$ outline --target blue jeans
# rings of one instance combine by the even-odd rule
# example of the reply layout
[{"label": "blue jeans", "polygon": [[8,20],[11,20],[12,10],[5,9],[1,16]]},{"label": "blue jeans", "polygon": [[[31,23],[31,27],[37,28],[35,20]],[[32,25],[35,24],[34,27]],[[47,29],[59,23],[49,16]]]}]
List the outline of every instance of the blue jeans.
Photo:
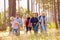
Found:
[{"label": "blue jeans", "polygon": [[19,35],[18,29],[13,29],[12,27],[12,33],[14,33],[15,31],[16,35]]},{"label": "blue jeans", "polygon": [[38,25],[32,25],[33,27],[34,33],[38,33]]},{"label": "blue jeans", "polygon": [[40,22],[40,26],[41,32],[45,32],[46,30],[46,26],[41,24]]}]

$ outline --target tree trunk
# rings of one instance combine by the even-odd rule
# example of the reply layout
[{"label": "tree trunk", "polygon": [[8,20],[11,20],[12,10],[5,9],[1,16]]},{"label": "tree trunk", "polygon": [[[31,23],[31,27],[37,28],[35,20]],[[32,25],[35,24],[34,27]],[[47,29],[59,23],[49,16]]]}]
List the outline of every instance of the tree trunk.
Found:
[{"label": "tree trunk", "polygon": [[36,14],[37,12],[37,0],[36,1]]},{"label": "tree trunk", "polygon": [[28,15],[30,13],[29,8],[29,0],[27,0],[27,5]]},{"label": "tree trunk", "polygon": [[31,12],[33,12],[34,6],[34,2],[35,1],[31,0]]},{"label": "tree trunk", "polygon": [[57,0],[58,4],[58,17],[59,27],[60,29],[60,1],[58,0]]},{"label": "tree trunk", "polygon": [[60,28],[58,26],[58,5],[57,0],[54,0],[54,9],[55,17],[56,29]]},{"label": "tree trunk", "polygon": [[18,0],[18,11],[20,14],[20,0]]},{"label": "tree trunk", "polygon": [[43,12],[44,10],[44,1],[43,3]]},{"label": "tree trunk", "polygon": [[4,23],[3,29],[6,30],[6,0],[4,0],[4,21],[3,19]]},{"label": "tree trunk", "polygon": [[16,14],[16,0],[9,0],[9,14],[10,18],[11,16],[15,16]]},{"label": "tree trunk", "polygon": [[[12,15],[13,16],[15,17],[16,13],[16,0],[9,0],[9,19]],[[10,32],[11,30],[11,24],[9,22],[10,28]]]},{"label": "tree trunk", "polygon": [[38,11],[39,9],[39,16],[40,14],[40,0],[39,1],[39,5],[38,5],[39,7]]}]

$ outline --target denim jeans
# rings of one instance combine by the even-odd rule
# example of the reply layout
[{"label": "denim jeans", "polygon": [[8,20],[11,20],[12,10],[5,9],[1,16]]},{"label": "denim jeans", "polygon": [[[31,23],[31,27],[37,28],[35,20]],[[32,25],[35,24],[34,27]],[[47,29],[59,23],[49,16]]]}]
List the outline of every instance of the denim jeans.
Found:
[{"label": "denim jeans", "polygon": [[32,25],[33,27],[34,33],[38,33],[38,25]]},{"label": "denim jeans", "polygon": [[46,26],[41,24],[40,22],[40,26],[41,32],[45,32],[46,30]]},{"label": "denim jeans", "polygon": [[13,29],[12,27],[12,33],[14,33],[15,31],[16,35],[19,35],[18,29]]}]

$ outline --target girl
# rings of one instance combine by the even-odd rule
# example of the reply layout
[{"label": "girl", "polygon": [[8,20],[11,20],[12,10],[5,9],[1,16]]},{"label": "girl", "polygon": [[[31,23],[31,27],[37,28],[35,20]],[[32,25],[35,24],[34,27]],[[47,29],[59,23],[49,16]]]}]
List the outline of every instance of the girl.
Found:
[{"label": "girl", "polygon": [[19,23],[13,19],[15,18],[14,17],[10,17],[10,21],[12,30],[11,31],[14,36],[14,32],[15,32],[17,36],[18,34]]}]

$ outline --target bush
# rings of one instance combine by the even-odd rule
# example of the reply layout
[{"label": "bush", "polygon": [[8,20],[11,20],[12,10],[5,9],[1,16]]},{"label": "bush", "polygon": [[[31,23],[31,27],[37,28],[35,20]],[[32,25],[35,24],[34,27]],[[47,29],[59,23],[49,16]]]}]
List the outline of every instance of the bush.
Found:
[{"label": "bush", "polygon": [[3,24],[0,24],[0,31],[3,31]]},{"label": "bush", "polygon": [[54,22],[48,22],[47,27],[50,28],[56,28],[56,26]]}]

